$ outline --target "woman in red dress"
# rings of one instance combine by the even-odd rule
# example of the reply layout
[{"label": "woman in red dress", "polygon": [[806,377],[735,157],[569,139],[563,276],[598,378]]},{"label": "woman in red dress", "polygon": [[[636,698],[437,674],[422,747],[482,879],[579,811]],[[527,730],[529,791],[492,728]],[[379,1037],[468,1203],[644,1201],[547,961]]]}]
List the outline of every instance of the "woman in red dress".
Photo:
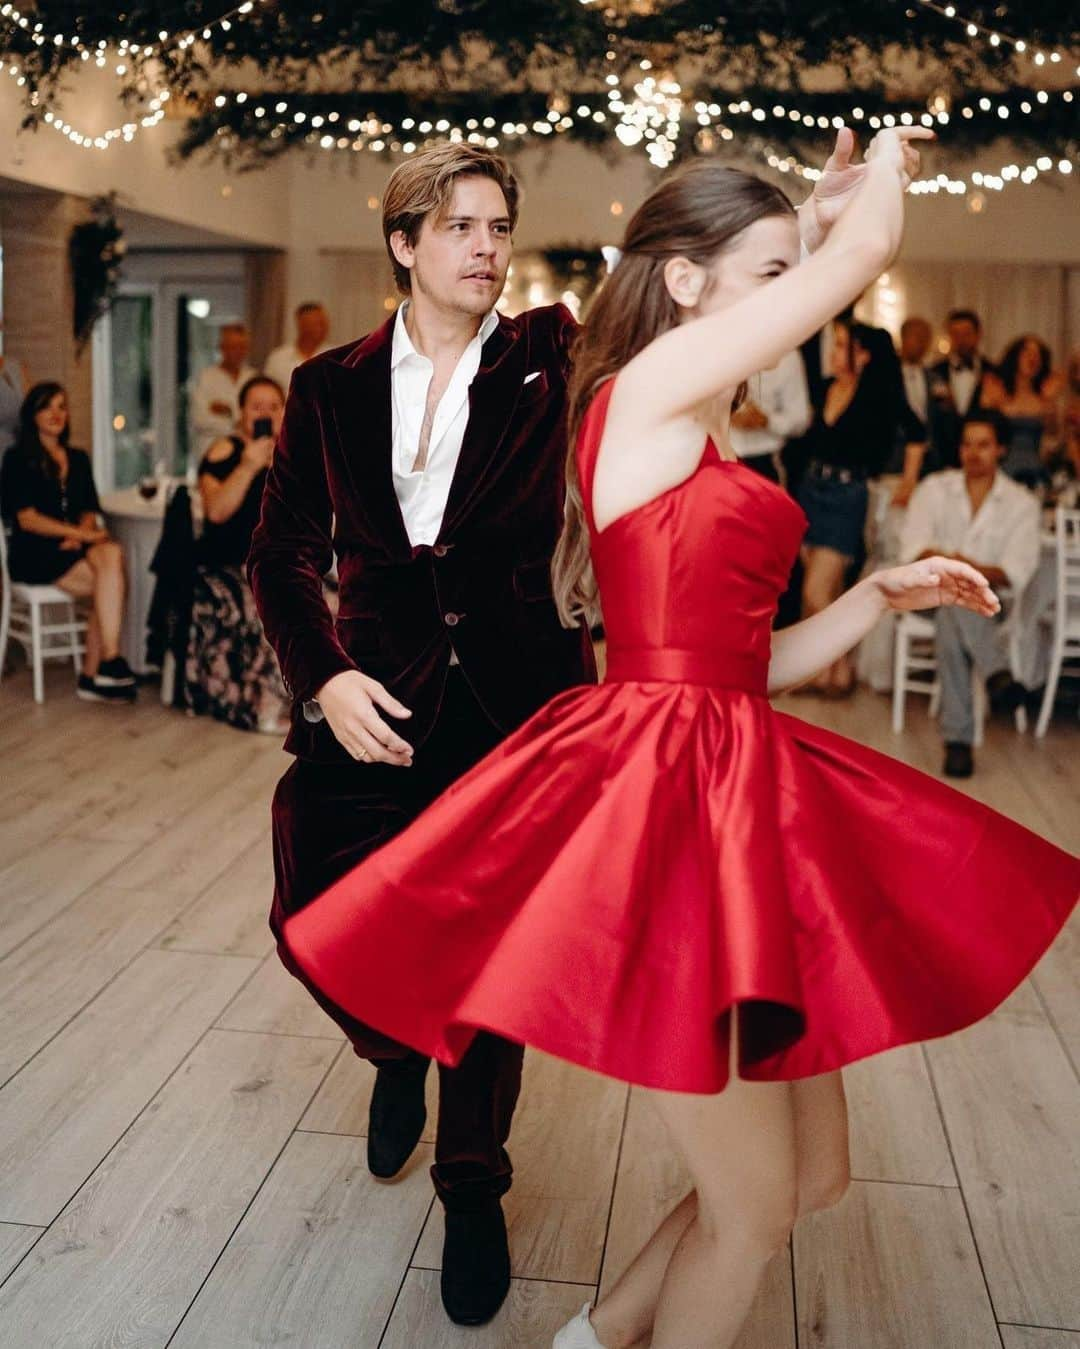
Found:
[{"label": "woman in red dress", "polygon": [[741,383],[821,328],[889,264],[899,245],[911,150],[895,132],[878,137],[861,188],[819,251],[800,265],[796,219],[784,194],[751,176],[705,162],[667,178],[630,221],[622,258],[595,304],[579,346],[572,387],[567,520],[553,575],[564,620],[576,623],[599,591],[609,645],[606,682],[562,693],[447,792],[422,818],[284,925],[289,950],[316,986],[355,1018],[454,1064],[482,1028],[648,1089],[694,1179],[695,1191],[669,1216],[599,1308],[584,1311],[555,1337],[558,1348],[714,1349],[734,1343],[766,1267],[799,1216],[837,1201],[848,1183],[848,1141],[841,1066],[874,1052],[952,1032],[989,1013],[1026,975],[1065,922],[1080,887],[1080,862],[1012,822],[900,762],[771,709],[767,696],[800,685],[855,645],[885,612],[957,604],[991,616],[999,603],[980,572],[940,557],[873,574],[809,620],[774,635],[770,625],[806,527],[802,511],[783,491],[733,459],[727,425]]}]

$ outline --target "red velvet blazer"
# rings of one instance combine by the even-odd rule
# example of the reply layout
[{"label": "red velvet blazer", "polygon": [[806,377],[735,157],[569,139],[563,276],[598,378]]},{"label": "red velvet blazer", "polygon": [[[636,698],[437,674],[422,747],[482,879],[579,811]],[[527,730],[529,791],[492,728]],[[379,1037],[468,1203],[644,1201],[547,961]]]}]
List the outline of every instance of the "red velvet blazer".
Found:
[{"label": "red velvet blazer", "polygon": [[[294,702],[287,750],[307,760],[351,762],[325,722],[307,721],[301,708],[332,675],[355,668],[378,679],[414,713],[395,728],[416,746],[430,733],[440,703],[453,644],[465,675],[492,722],[508,732],[564,688],[596,679],[588,634],[562,628],[551,595],[550,562],[563,520],[568,350],[576,325],[563,305],[501,319],[483,346],[480,369],[470,388],[468,423],[440,534],[433,546],[411,547],[395,493],[392,475],[391,351],[394,317],[367,338],[313,358],[295,371],[248,561],[248,572],[260,616]],[[335,623],[323,601],[322,582],[334,552],[338,559],[340,610]]]}]

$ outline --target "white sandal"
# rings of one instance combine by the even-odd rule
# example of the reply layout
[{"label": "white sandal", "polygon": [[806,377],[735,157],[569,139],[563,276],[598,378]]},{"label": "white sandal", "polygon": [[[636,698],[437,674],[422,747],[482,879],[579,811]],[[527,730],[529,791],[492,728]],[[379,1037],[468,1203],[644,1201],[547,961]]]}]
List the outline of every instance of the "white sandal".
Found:
[{"label": "white sandal", "polygon": [[551,1349],[604,1349],[595,1333],[590,1320],[591,1304],[586,1303],[577,1316],[557,1332]]}]

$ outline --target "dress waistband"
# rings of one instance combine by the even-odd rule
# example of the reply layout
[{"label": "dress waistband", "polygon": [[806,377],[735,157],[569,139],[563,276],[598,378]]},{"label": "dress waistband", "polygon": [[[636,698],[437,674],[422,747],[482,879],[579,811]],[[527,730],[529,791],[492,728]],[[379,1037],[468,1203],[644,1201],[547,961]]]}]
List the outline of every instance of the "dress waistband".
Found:
[{"label": "dress waistband", "polygon": [[767,694],[768,664],[751,655],[675,648],[633,648],[608,645],[605,683],[628,682],[662,682],[694,684],[735,689],[762,696]]}]

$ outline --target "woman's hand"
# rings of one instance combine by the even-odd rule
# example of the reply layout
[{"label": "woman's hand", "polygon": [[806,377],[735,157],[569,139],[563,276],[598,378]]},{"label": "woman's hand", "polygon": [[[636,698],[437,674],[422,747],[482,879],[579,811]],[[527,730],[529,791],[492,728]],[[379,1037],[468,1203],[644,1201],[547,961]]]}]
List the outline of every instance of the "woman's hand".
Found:
[{"label": "woman's hand", "polygon": [[242,452],[242,459],[245,464],[254,471],[260,471],[270,467],[275,443],[273,437],[261,437],[257,439],[247,441]]},{"label": "woman's hand", "polygon": [[865,156],[866,162],[859,164],[851,163],[856,146],[855,135],[849,127],[843,127],[838,132],[834,148],[815,185],[812,196],[799,210],[800,233],[808,250],[812,252],[818,248],[856,193],[867,172],[867,163],[884,149],[877,143],[882,136],[888,136],[899,142],[903,186],[905,190],[918,175],[921,164],[921,153],[914,142],[934,139],[936,133],[925,127],[900,127],[879,132],[870,143]]},{"label": "woman's hand", "polygon": [[70,536],[78,543],[89,545],[94,545],[106,542],[110,539],[108,531],[95,525],[79,526],[75,535]]},{"label": "woman's hand", "polygon": [[947,606],[963,607],[988,618],[993,617],[1000,611],[1000,601],[985,576],[970,564],[953,558],[934,556],[905,565],[873,573],[869,579],[876,587],[887,608],[899,611],[910,611]]}]

